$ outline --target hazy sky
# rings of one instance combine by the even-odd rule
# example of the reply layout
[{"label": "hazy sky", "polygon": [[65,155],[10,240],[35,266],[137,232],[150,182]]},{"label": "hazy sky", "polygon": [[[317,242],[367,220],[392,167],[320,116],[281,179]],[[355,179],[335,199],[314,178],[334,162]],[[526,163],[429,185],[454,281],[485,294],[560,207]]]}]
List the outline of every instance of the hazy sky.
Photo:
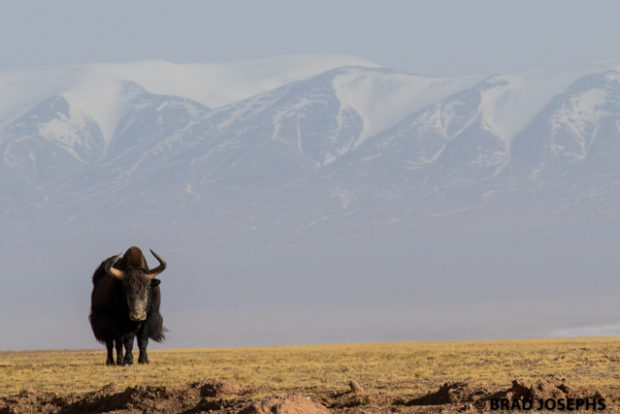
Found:
[{"label": "hazy sky", "polygon": [[[0,349],[97,347],[87,322],[92,270],[102,259],[135,244],[145,249],[153,247],[172,264],[162,279],[165,287],[164,314],[171,333],[165,347],[285,344],[297,343],[490,338],[584,334],[620,334],[617,301],[617,236],[620,224],[552,233],[534,228],[517,237],[496,232],[474,243],[432,224],[412,236],[407,231],[364,239],[343,247],[341,241],[308,240],[308,246],[282,241],[284,247],[237,245],[203,249],[179,230],[175,238],[157,238],[157,232],[132,240],[132,229],[117,231],[111,222],[110,235],[93,237],[79,228],[74,233],[48,234],[46,229],[14,230],[20,238],[0,236],[0,262],[9,264],[2,281],[8,281],[0,295],[0,326],[5,334]],[[535,0],[373,1],[364,0],[132,1],[23,1],[0,2],[0,70],[101,62],[123,62],[158,59],[179,63],[236,61],[287,54],[343,54],[357,56],[385,66],[412,73],[440,76],[477,75],[517,72],[539,67],[568,65],[583,61],[620,57],[620,1]],[[462,232],[462,223],[445,222],[447,228]],[[593,283],[582,275],[602,275]]]},{"label": "hazy sky", "polygon": [[2,2],[0,6],[0,69],[63,64],[161,59],[179,63],[226,61],[295,53],[332,53],[356,55],[403,71],[444,76],[514,72],[542,66],[567,64],[579,61],[620,56],[620,2],[603,0],[592,2],[569,0],[387,1],[351,0],[329,1],[322,0],[302,1],[267,0],[259,1],[164,1],[160,0],[88,2],[73,0],[60,2],[40,1]]}]

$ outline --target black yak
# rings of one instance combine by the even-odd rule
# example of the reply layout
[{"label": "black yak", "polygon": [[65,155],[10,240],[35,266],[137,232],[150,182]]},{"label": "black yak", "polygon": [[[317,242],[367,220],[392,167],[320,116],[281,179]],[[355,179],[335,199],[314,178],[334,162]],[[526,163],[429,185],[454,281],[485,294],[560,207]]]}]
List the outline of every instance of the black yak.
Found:
[{"label": "black yak", "polygon": [[[93,289],[91,297],[91,312],[89,318],[95,338],[107,347],[107,365],[114,365],[113,348],[117,350],[117,365],[133,364],[133,342],[136,335],[139,349],[139,363],[148,363],[147,347],[149,338],[159,342],[164,339],[163,319],[159,312],[161,296],[159,285],[160,281],[154,278],[166,269],[166,262],[152,250],[149,250],[159,262],[159,267],[149,270],[142,252],[138,247],[132,246],[123,255],[113,256],[103,261],[93,274]],[[123,357],[123,345],[126,349]]]}]

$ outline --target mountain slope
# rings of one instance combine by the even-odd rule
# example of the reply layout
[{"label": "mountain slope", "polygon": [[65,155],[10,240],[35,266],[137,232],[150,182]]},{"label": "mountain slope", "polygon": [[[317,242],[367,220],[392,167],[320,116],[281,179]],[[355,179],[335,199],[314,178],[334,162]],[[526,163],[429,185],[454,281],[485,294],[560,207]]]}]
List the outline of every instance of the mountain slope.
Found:
[{"label": "mountain slope", "polygon": [[[7,213],[5,220],[33,220],[52,211],[61,217],[81,217],[86,210],[115,215],[125,210],[128,221],[147,212],[151,220],[224,214],[241,227],[272,223],[297,223],[301,226],[328,220],[349,220],[353,226],[363,226],[366,213],[389,220],[408,220],[492,207],[513,200],[543,214],[561,210],[565,220],[573,220],[586,210],[593,217],[617,218],[618,159],[620,147],[620,65],[614,61],[488,77],[445,79],[416,76],[374,66],[355,58],[314,56],[225,65],[173,65],[162,61],[119,65],[108,64],[69,68],[57,81],[39,85],[13,107],[4,102],[0,137],[1,209]],[[23,77],[36,72],[1,74],[0,85],[14,94],[25,82]]]}]

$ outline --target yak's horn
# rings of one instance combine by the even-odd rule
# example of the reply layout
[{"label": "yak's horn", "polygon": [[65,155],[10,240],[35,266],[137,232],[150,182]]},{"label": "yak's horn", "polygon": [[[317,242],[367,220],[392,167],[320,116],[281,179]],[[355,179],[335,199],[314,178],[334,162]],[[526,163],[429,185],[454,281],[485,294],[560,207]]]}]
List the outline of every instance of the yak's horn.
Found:
[{"label": "yak's horn", "polygon": [[123,271],[113,267],[121,258],[123,254],[119,254],[112,260],[108,261],[105,268],[106,273],[118,279],[123,279],[124,275]]},{"label": "yak's horn", "polygon": [[160,262],[159,266],[153,269],[147,271],[145,275],[147,278],[151,279],[155,278],[158,274],[162,273],[166,268],[167,264],[165,260],[163,259],[156,253],[151,249],[150,250],[151,254]]}]

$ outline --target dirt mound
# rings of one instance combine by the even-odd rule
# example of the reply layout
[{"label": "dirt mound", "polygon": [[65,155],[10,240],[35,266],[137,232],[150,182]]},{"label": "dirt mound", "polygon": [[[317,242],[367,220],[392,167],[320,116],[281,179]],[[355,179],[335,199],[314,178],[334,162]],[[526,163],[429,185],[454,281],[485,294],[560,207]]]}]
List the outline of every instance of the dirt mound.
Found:
[{"label": "dirt mound", "polygon": [[127,414],[134,413],[198,412],[212,410],[219,410],[236,406],[238,402],[231,398],[244,392],[244,386],[213,380],[203,382],[199,382],[183,387],[141,386],[129,387],[122,389],[114,384],[110,384],[97,391],[83,394],[73,394],[62,397],[52,393],[38,393],[33,390],[24,390],[15,396],[0,398],[0,414],[17,414],[34,413],[57,414],[114,412]]},{"label": "dirt mound", "polygon": [[356,381],[354,380],[350,380],[352,381],[349,381],[350,392],[356,394],[363,394],[365,393],[365,389]]},{"label": "dirt mound", "polygon": [[46,413],[53,413],[57,411],[58,405],[62,405],[63,401],[54,393],[45,393],[37,392],[32,389],[26,389],[16,395],[0,399],[0,414]]},{"label": "dirt mound", "polygon": [[65,413],[91,412],[96,413],[122,410],[125,412],[156,412],[173,411],[179,407],[190,407],[196,404],[199,399],[196,392],[189,392],[192,390],[175,390],[160,386],[144,386],[128,387],[124,390],[119,392],[115,392],[115,387],[108,386],[103,389],[93,393],[89,393],[75,402],[64,407],[60,412]]},{"label": "dirt mound", "polygon": [[220,398],[236,396],[246,391],[246,388],[242,385],[219,381],[217,380],[208,380],[205,382],[197,382],[191,385],[192,388],[198,388],[202,397]]},{"label": "dirt mound", "polygon": [[492,392],[466,381],[445,383],[437,391],[409,400],[395,396],[388,390],[376,390],[370,387],[364,387],[354,380],[350,381],[348,389],[341,392],[316,396],[311,399],[300,394],[300,389],[284,397],[254,400],[250,391],[241,385],[211,379],[178,387],[142,385],[124,388],[114,384],[110,384],[94,392],[64,395],[27,389],[13,396],[0,398],[0,414],[24,414],[36,413],[51,414],[94,413],[134,414],[143,413],[199,413],[203,412],[261,414],[328,414],[332,410],[337,413],[383,412],[458,412],[467,411],[474,407],[479,409],[490,408],[494,400],[515,402],[547,400],[552,403],[561,399],[589,399],[600,400],[604,398],[600,391],[589,392],[569,386],[565,380],[552,377],[547,377],[534,382],[514,380],[509,388]]},{"label": "dirt mound", "polygon": [[461,382],[445,383],[436,391],[408,401],[398,400],[394,403],[412,406],[455,404],[463,404],[467,408],[478,401],[507,400],[511,402],[528,400],[534,401],[551,399],[557,401],[561,399],[594,399],[598,400],[604,398],[600,391],[589,392],[569,386],[564,379],[560,379],[550,376],[531,383],[521,379],[513,380],[510,388],[503,390],[492,392],[484,388],[478,387],[468,382]]},{"label": "dirt mound", "polygon": [[330,412],[325,406],[313,401],[308,397],[304,397],[300,395],[293,395],[285,398],[273,398],[265,401],[254,403],[240,411],[240,414],[329,414]]},{"label": "dirt mound", "polygon": [[434,405],[451,404],[473,402],[484,397],[488,394],[485,390],[475,386],[468,382],[453,382],[451,383],[444,383],[437,391],[429,393],[421,397],[413,399],[405,403],[405,405]]},{"label": "dirt mound", "polygon": [[551,376],[540,380],[533,384],[521,379],[513,380],[512,386],[508,389],[494,393],[487,398],[492,399],[500,399],[504,398],[510,401],[524,400],[555,399],[580,398],[584,399],[589,398],[593,398],[597,399],[604,398],[601,392],[598,390],[589,393],[579,389],[569,386],[564,379],[560,379]]},{"label": "dirt mound", "polygon": [[349,390],[342,392],[331,392],[321,399],[323,405],[331,409],[346,409],[356,407],[388,407],[393,404],[394,398],[390,392],[384,390],[380,391],[368,390],[361,385],[355,380],[348,381]]}]

